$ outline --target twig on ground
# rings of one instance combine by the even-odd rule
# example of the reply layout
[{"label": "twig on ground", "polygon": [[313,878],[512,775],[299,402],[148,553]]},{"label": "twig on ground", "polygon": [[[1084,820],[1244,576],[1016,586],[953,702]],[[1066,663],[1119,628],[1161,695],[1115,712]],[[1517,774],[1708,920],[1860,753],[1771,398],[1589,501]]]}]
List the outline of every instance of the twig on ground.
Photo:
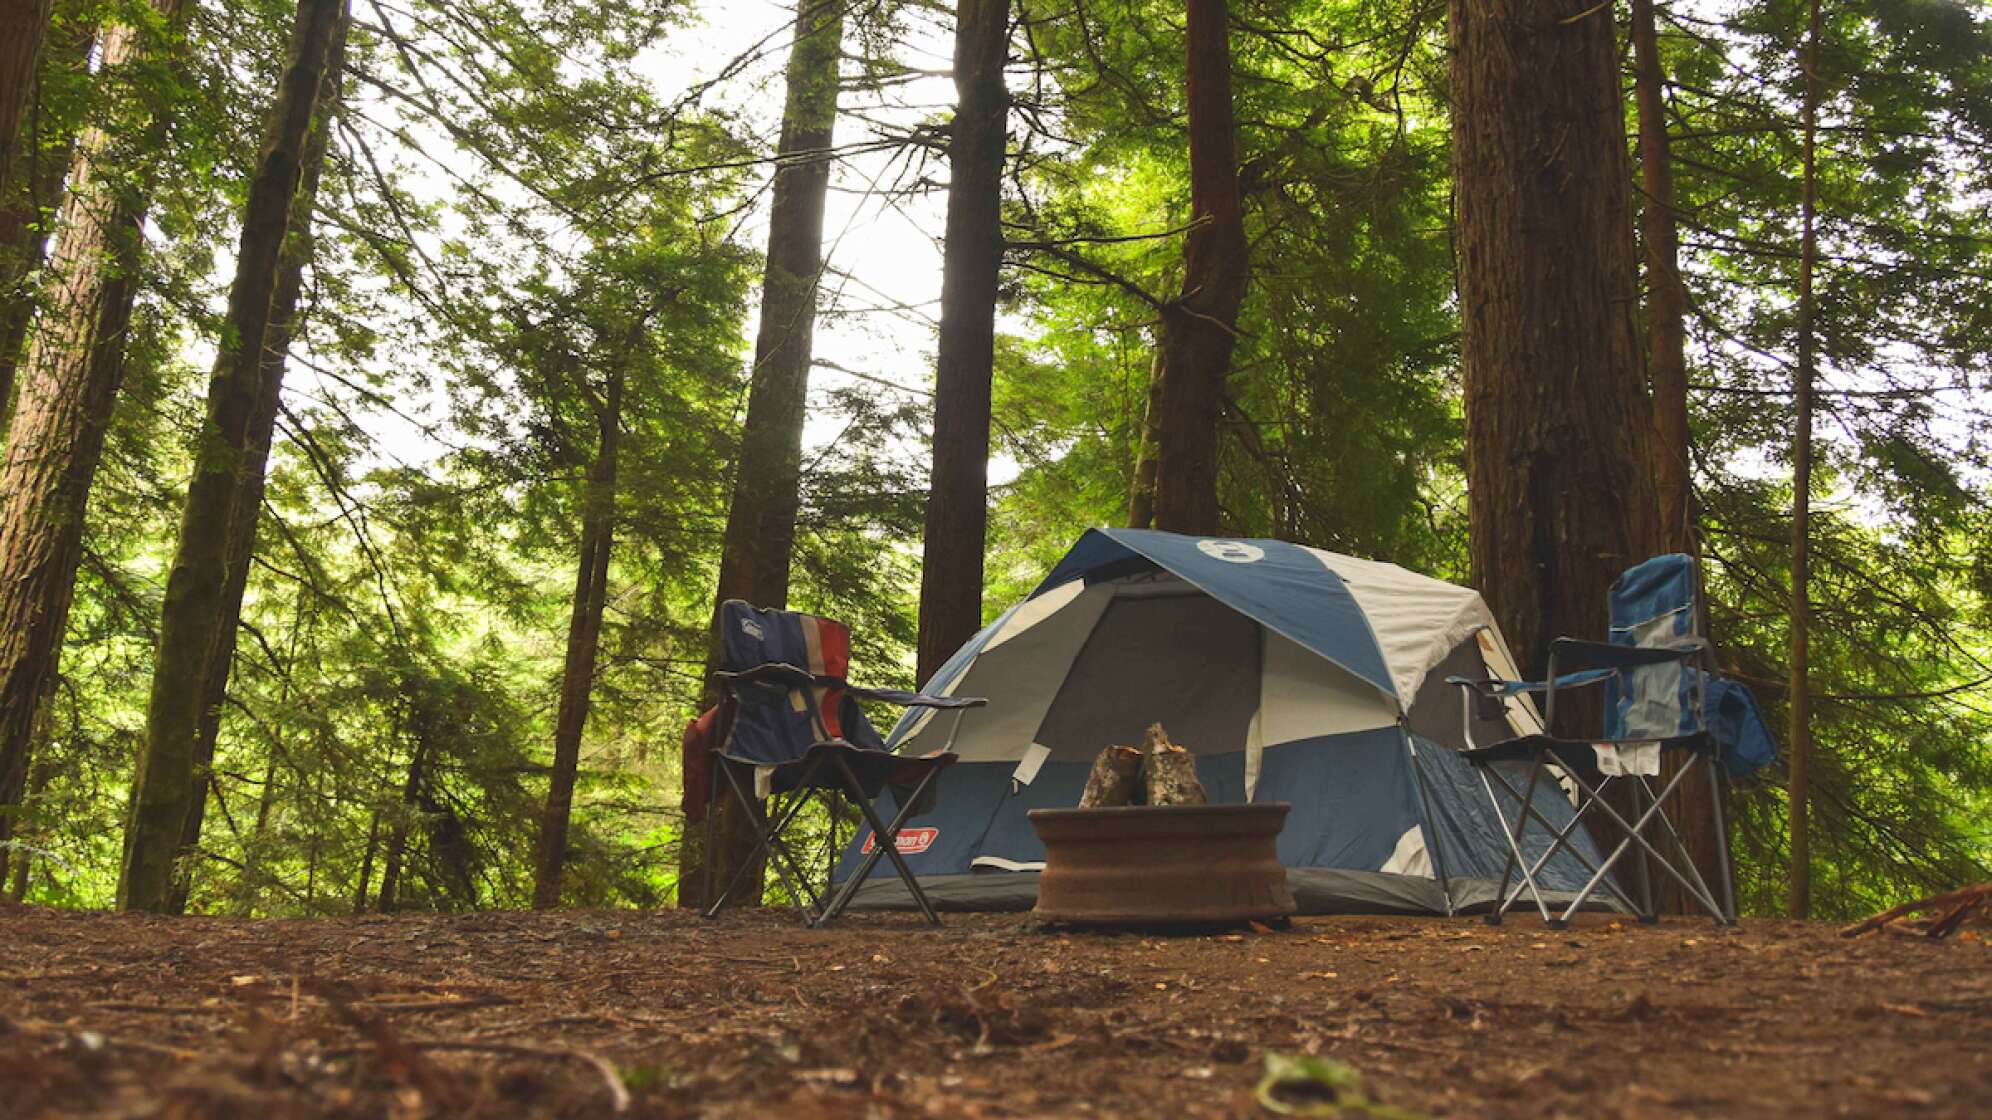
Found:
[{"label": "twig on ground", "polygon": [[1841,929],[1840,936],[1852,938],[1879,929],[1904,916],[1926,910],[1941,909],[1946,912],[1925,932],[1928,937],[1943,937],[1956,928],[1970,911],[1992,899],[1992,880],[1899,905]]}]

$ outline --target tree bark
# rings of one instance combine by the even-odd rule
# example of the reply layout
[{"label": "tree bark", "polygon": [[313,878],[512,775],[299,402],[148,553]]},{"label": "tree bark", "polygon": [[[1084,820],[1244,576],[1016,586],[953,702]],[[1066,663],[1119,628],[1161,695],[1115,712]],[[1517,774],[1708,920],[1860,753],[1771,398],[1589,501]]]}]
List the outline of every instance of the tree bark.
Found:
[{"label": "tree bark", "polygon": [[[350,27],[350,12],[341,20],[325,66],[315,119],[303,152],[298,185],[281,254],[259,366],[260,381],[245,453],[228,514],[225,582],[218,611],[213,651],[203,670],[193,752],[196,793],[182,830],[181,851],[190,852],[198,846],[205,819],[207,776],[215,754],[223,706],[227,696],[242,609],[255,550],[270,453],[281,403],[290,345],[297,331],[297,307],[302,293],[305,269],[314,255],[313,214],[334,115],[339,111],[344,75],[345,43]],[[191,864],[182,866],[168,910],[182,914],[191,885]]]},{"label": "tree bark", "polygon": [[1139,749],[1129,746],[1109,746],[1096,755],[1077,807],[1084,808],[1122,806],[1130,804],[1139,787],[1139,778],[1143,755]]},{"label": "tree bark", "polygon": [[[1564,634],[1604,639],[1608,586],[1623,568],[1654,553],[1659,535],[1657,500],[1649,472],[1651,413],[1641,380],[1626,142],[1609,10],[1578,0],[1533,4],[1515,0],[1454,0],[1451,9],[1456,241],[1468,447],[1471,558],[1475,579],[1527,673],[1542,672],[1552,636]],[[1598,713],[1558,705],[1561,730],[1593,735]]]},{"label": "tree bark", "polygon": [[405,865],[409,827],[421,804],[424,783],[426,779],[427,742],[418,735],[408,766],[401,798],[401,807],[392,826],[384,858],[381,882],[376,898],[376,912],[383,914],[393,913],[399,904],[399,887]]},{"label": "tree bark", "polygon": [[1155,487],[1158,467],[1157,450],[1159,439],[1160,404],[1163,370],[1162,349],[1158,346],[1152,361],[1143,417],[1139,434],[1126,524],[1131,528],[1143,529],[1152,527],[1154,516]]},{"label": "tree bark", "polygon": [[994,353],[994,321],[1003,248],[1001,225],[1001,179],[1006,157],[1008,102],[1004,71],[1008,50],[1010,0],[958,0],[953,67],[958,100],[948,151],[950,170],[937,357],[930,491],[925,513],[917,665],[917,680],[928,682],[952,653],[980,628],[987,519],[987,476]]},{"label": "tree bark", "polygon": [[8,0],[0,9],[0,191],[11,191],[18,151],[20,129],[36,80],[38,58],[49,24],[52,8],[51,0]]},{"label": "tree bark", "polygon": [[1145,804],[1153,806],[1174,805],[1201,805],[1207,802],[1206,793],[1197,775],[1194,754],[1170,740],[1162,724],[1151,725],[1146,734],[1142,776]]},{"label": "tree bark", "polygon": [[[0,775],[19,773],[26,766],[36,709],[56,674],[73,588],[87,503],[123,373],[124,346],[142,261],[142,228],[157,167],[153,157],[165,147],[172,121],[160,113],[126,137],[115,138],[100,128],[87,129],[78,141],[73,188],[64,204],[53,265],[58,282],[27,361],[0,464]],[[158,34],[119,24],[104,34],[102,68],[106,71],[181,52],[185,0],[153,0],[162,25]]]},{"label": "tree bark", "polygon": [[603,616],[614,532],[624,378],[619,366],[606,388],[598,413],[598,446],[587,485],[578,570],[572,606],[555,736],[553,768],[536,851],[534,908],[545,909],[559,906],[570,819],[582,736],[588,716]]},{"label": "tree bark", "polygon": [[1818,69],[1821,32],[1820,0],[1809,0],[1807,39],[1802,64],[1806,76],[1802,113],[1803,147],[1801,225],[1797,318],[1797,356],[1793,450],[1792,574],[1790,605],[1790,677],[1788,782],[1790,854],[1787,907],[1790,918],[1805,919],[1810,914],[1809,775],[1811,753],[1809,655],[1809,528],[1812,475],[1812,432],[1816,355],[1814,282],[1817,256],[1816,219],[1817,180],[1816,161],[1817,112],[1820,98]]},{"label": "tree bark", "polygon": [[1191,228],[1185,239],[1184,282],[1181,295],[1163,311],[1160,330],[1160,410],[1153,518],[1156,529],[1210,535],[1219,531],[1217,484],[1218,425],[1236,337],[1236,322],[1248,279],[1248,245],[1243,225],[1231,85],[1226,0],[1188,0],[1186,28],[1186,78],[1191,186]]},{"label": "tree bark", "polygon": [[[1660,522],[1660,550],[1699,554],[1696,512],[1692,489],[1685,344],[1686,291],[1679,271],[1679,245],[1664,98],[1665,74],[1660,60],[1653,0],[1631,0],[1631,31],[1635,54],[1635,79],[1642,199],[1640,210],[1646,281],[1647,367],[1652,396],[1654,473]],[[1690,857],[1708,883],[1718,882],[1726,846],[1717,844],[1711,808],[1723,792],[1694,757],[1677,751],[1663,758],[1662,784],[1671,780],[1681,767],[1690,769],[1678,788],[1673,817]],[[1660,884],[1662,908],[1676,914],[1698,913],[1701,905],[1669,878]]]},{"label": "tree bark", "polygon": [[[718,607],[735,597],[765,608],[786,609],[801,484],[801,453],[822,261],[823,225],[837,115],[844,0],[798,0],[794,39],[786,71],[787,89],[770,218],[770,232],[753,373],[730,501],[702,691],[702,710],[718,700],[709,680],[718,662]],[[715,881],[726,883],[754,848],[755,832],[737,804],[729,797],[710,807],[717,841]],[[681,837],[679,906],[702,909],[705,854],[701,838],[688,828]],[[761,897],[758,873],[733,897],[750,905]],[[687,803],[704,791],[685,790]]]},{"label": "tree bark", "polygon": [[1632,0],[1631,26],[1635,57],[1635,94],[1638,116],[1641,183],[1644,197],[1640,208],[1646,278],[1648,335],[1647,360],[1654,419],[1654,468],[1663,548],[1680,552],[1696,552],[1685,350],[1686,295],[1679,270],[1679,247],[1669,139],[1664,106],[1665,77],[1659,54],[1653,0]]},{"label": "tree bark", "polygon": [[206,418],[197,449],[174,562],[168,575],[144,743],[137,770],[119,893],[120,909],[165,912],[172,905],[181,842],[191,805],[203,796],[206,786],[195,771],[195,741],[204,693],[202,681],[233,621],[222,619],[228,576],[232,512],[252,456],[251,445],[263,380],[265,344],[285,241],[321,87],[342,22],[343,0],[300,0],[287,69],[282,78],[247,201],[229,309],[209,387]]},{"label": "tree bark", "polygon": [[[4,437],[12,410],[15,375],[36,302],[28,280],[44,260],[50,223],[45,218],[58,208],[73,157],[76,120],[54,118],[38,109],[23,115],[15,127],[10,169],[0,175],[0,437]],[[76,10],[81,5],[72,1],[64,7],[68,18],[40,48],[35,82],[28,104],[34,104],[50,73],[83,72],[96,37],[95,27]],[[29,0],[21,12],[35,7],[35,0]]]}]

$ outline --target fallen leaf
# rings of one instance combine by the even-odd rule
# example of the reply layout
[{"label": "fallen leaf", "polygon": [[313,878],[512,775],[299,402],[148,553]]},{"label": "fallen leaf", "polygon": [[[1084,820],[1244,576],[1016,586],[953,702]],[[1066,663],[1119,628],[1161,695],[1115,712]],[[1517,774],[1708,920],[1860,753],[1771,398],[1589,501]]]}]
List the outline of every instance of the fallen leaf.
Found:
[{"label": "fallen leaf", "polygon": [[1287,1055],[1269,1051],[1264,1058],[1264,1073],[1255,1090],[1255,1100],[1266,1111],[1286,1116],[1370,1117],[1376,1120],[1424,1120],[1419,1114],[1373,1101],[1365,1095],[1360,1071],[1332,1059],[1308,1055]]}]

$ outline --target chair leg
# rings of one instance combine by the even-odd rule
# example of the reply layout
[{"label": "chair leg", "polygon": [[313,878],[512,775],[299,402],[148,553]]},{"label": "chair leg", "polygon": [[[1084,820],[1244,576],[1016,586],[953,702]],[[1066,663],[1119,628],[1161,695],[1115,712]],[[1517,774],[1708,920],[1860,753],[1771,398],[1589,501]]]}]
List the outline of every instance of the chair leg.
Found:
[{"label": "chair leg", "polygon": [[820,900],[798,883],[798,876],[792,876],[794,858],[779,838],[779,832],[789,824],[805,802],[804,794],[821,761],[819,756],[807,765],[798,784],[798,796],[783,811],[777,820],[771,821],[742,786],[737,776],[728,768],[725,775],[728,786],[757,830],[757,842],[718,898],[712,900],[706,916],[714,916],[752,868],[756,859],[765,851],[806,922],[813,920],[815,908]]},{"label": "chair leg", "polygon": [[[1500,800],[1489,780],[1487,767],[1480,767],[1482,783],[1509,847],[1497,893],[1497,906],[1485,917],[1488,925],[1499,925],[1507,910],[1526,887],[1545,921],[1551,917],[1520,844],[1529,816],[1528,809],[1542,769],[1539,757],[1532,765],[1524,791],[1517,793],[1507,779],[1496,773],[1493,778],[1522,806],[1512,828],[1500,805]],[[1510,876],[1518,867],[1523,878],[1512,893],[1507,889]]]},{"label": "chair leg", "polygon": [[1718,924],[1735,925],[1738,919],[1735,897],[1725,805],[1726,795],[1717,751],[1710,751],[1707,760],[1719,882],[1722,894],[1723,914],[1718,919]]},{"label": "chair leg", "polygon": [[[1699,902],[1713,912],[1718,906],[1659,854],[1643,834],[1652,817],[1659,812],[1666,798],[1674,792],[1691,768],[1685,767],[1678,771],[1661,793],[1634,822],[1628,822],[1608,802],[1600,801],[1600,811],[1613,819],[1626,833],[1577,895],[1563,915],[1566,920],[1578,909],[1619,860],[1635,845],[1656,859],[1660,866],[1671,875]],[[1591,796],[1596,797],[1602,784],[1594,789],[1573,773],[1572,778]]]},{"label": "chair leg", "polygon": [[939,769],[931,769],[901,806],[890,826],[881,821],[869,799],[862,796],[862,785],[843,758],[837,756],[834,760],[853,794],[853,798],[873,830],[874,848],[817,920],[818,927],[825,925],[839,915],[854,897],[856,890],[875,867],[881,855],[890,859],[928,924],[939,926],[941,922],[915,877],[897,849],[897,835],[938,775]]},{"label": "chair leg", "polygon": [[[1679,859],[1679,864],[1674,868],[1681,876],[1692,880],[1701,897],[1714,901],[1715,893],[1696,865],[1693,853],[1663,808],[1657,819],[1671,841],[1674,853]],[[1722,917],[1718,907],[1711,907],[1712,914],[1720,924]],[[1668,863],[1667,857],[1656,853],[1654,858]],[[1695,760],[1690,760],[1684,768],[1692,767]],[[1641,786],[1646,785],[1645,779],[1641,778]]]},{"label": "chair leg", "polygon": [[[1528,866],[1532,874],[1540,874],[1559,853],[1566,852],[1589,872],[1595,872],[1599,865],[1571,842],[1583,827],[1584,817],[1595,805],[1595,800],[1587,795],[1577,807],[1568,821],[1560,828],[1535,808],[1532,800],[1525,808],[1526,814],[1542,826],[1554,839],[1550,846]],[[1608,892],[1617,903],[1630,913],[1638,913],[1640,907],[1608,876],[1600,882],[1600,888]]]},{"label": "chair leg", "polygon": [[703,829],[702,870],[703,888],[700,899],[708,908],[702,913],[705,918],[715,917],[718,909],[713,903],[714,869],[714,819],[718,810],[717,802],[719,794],[717,768],[727,765],[726,760],[715,755],[709,759]]}]

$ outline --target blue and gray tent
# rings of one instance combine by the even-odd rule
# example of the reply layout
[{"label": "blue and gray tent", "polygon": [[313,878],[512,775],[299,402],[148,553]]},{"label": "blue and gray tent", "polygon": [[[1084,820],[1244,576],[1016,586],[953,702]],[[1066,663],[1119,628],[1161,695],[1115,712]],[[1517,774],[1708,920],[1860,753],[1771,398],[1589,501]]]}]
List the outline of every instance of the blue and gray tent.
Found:
[{"label": "blue and gray tent", "polygon": [[[1044,851],[1026,817],[1028,809],[1076,805],[1093,758],[1105,745],[1138,743],[1154,721],[1193,753],[1211,802],[1286,802],[1293,805],[1278,850],[1302,912],[1452,912],[1488,904],[1508,851],[1475,772],[1455,752],[1467,745],[1464,704],[1447,676],[1517,678],[1511,656],[1478,592],[1391,566],[1273,540],[1211,539],[1148,530],[1100,529],[1087,531],[1030,596],[973,637],[923,686],[926,693],[986,696],[990,704],[964,721],[954,746],[962,761],[940,777],[938,805],[901,834],[900,848],[936,905],[959,910],[1026,909],[1034,903]],[[916,753],[942,746],[949,723],[915,711],[895,725],[887,745]],[[1473,731],[1482,743],[1540,729],[1526,700]],[[1548,891],[1573,891],[1585,881],[1584,868],[1565,851],[1550,859],[1539,879]],[[873,881],[859,890],[858,906],[894,907],[908,898],[897,882]],[[1535,794],[1536,807],[1552,822],[1570,818],[1569,801],[1547,784]],[[837,878],[847,875],[870,837],[860,833],[839,864]]]}]

